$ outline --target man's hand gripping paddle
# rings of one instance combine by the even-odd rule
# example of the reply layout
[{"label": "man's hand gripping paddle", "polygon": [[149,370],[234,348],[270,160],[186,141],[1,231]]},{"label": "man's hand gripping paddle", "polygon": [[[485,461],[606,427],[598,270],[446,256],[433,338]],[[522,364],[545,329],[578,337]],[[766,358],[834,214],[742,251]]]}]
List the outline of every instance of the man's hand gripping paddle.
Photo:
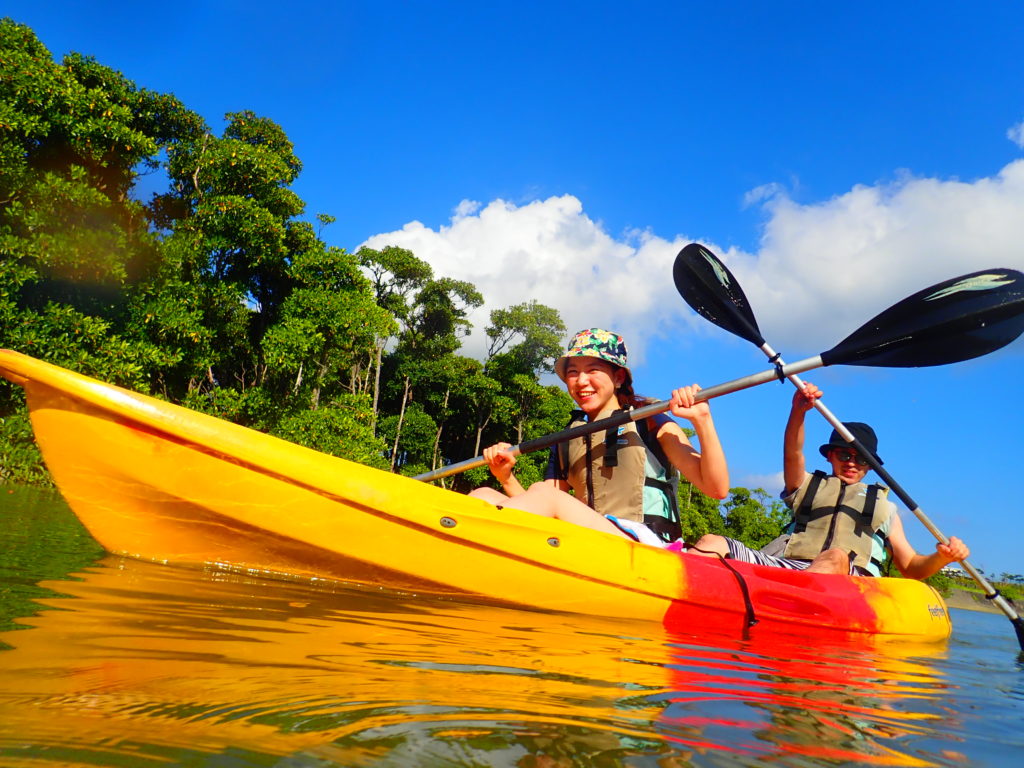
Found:
[{"label": "man's hand gripping paddle", "polygon": [[[1024,275],[1012,269],[989,269],[948,280],[917,293],[882,312],[830,350],[820,355],[822,365],[840,364],[888,367],[926,367],[971,359],[999,349],[1017,338],[1024,330]],[[793,366],[786,366],[761,335],[749,304],[737,281],[720,260],[705,247],[694,243],[683,248],[674,262],[673,275],[678,292],[696,312],[718,326],[758,346],[777,367],[780,379],[784,375],[801,391],[804,385]],[[862,457],[941,544],[949,541],[880,463],[818,399],[813,406]],[[1014,625],[1021,648],[1024,652],[1024,622],[1007,600],[966,560],[960,564]]]}]

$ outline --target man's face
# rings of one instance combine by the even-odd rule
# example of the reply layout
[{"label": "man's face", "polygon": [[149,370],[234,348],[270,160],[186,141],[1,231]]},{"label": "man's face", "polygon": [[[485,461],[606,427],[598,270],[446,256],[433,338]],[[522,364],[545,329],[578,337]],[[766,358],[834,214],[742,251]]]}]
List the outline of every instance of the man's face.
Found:
[{"label": "man's face", "polygon": [[838,477],[846,484],[853,484],[861,481],[868,471],[867,462],[852,448],[833,448],[828,451],[828,458],[834,475]]}]

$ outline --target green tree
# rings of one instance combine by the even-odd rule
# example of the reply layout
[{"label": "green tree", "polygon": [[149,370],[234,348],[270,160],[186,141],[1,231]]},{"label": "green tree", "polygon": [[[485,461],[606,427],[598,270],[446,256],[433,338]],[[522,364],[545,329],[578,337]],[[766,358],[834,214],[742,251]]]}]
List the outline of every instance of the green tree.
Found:
[{"label": "green tree", "polygon": [[[477,418],[477,449],[489,425],[492,433],[501,431],[497,438],[520,444],[531,431],[530,422],[552,395],[552,390],[540,384],[536,376],[552,370],[553,362],[562,352],[561,338],[565,335],[565,327],[557,310],[533,301],[490,312],[490,325],[484,330],[489,340],[484,371],[487,376],[499,383],[500,389],[489,403],[482,401]],[[500,406],[501,416],[492,426],[491,420]],[[563,427],[564,423],[558,425],[552,432]]]},{"label": "green tree", "polygon": [[678,501],[682,534],[682,539],[687,542],[694,543],[705,534],[713,534],[726,535],[725,521],[721,513],[721,503],[697,489],[694,485],[682,477],[679,486]]},{"label": "green tree", "polygon": [[533,301],[505,309],[493,310],[490,315],[490,324],[486,331],[489,340],[487,358],[489,362],[504,352],[506,367],[514,367],[516,372],[533,374],[552,371],[553,362],[561,353],[562,347],[561,340],[567,332],[557,310]]},{"label": "green tree", "polygon": [[[368,392],[361,373],[374,351],[377,338],[392,332],[395,322],[389,313],[377,305],[369,289],[369,282],[359,269],[356,258],[340,249],[314,247],[292,258],[288,271],[294,287],[281,305],[279,321],[269,328],[261,340],[263,358],[269,372],[267,378],[278,381],[277,392],[290,392],[294,398],[305,388],[304,404],[314,409],[318,408],[322,399],[341,392],[360,394]],[[367,407],[372,415],[372,402],[367,401]]]},{"label": "green tree", "polygon": [[[302,167],[282,129],[271,121],[244,110],[226,115],[228,123],[221,138],[205,133],[175,147],[167,162],[172,188],[155,202],[169,231],[164,243],[166,268],[151,286],[139,311],[140,331],[167,343],[183,342],[179,370],[167,373],[174,391],[185,390],[187,401],[252,426],[322,447],[340,442],[313,437],[318,431],[326,434],[343,421],[338,414],[352,415],[361,424],[359,409],[367,407],[373,431],[373,404],[355,396],[367,392],[362,369],[372,357],[376,338],[392,333],[394,322],[389,313],[375,303],[369,279],[361,272],[358,258],[338,248],[327,248],[310,223],[298,219],[304,204],[290,188]],[[321,213],[317,218],[321,228],[334,219]],[[352,447],[337,450],[352,456]]]},{"label": "green tree", "polygon": [[[10,414],[0,417],[0,482],[42,486],[53,485],[45,469],[40,452],[33,438],[32,428],[24,401],[23,394],[11,392],[6,397],[15,407]],[[4,382],[0,390],[9,389],[13,386]]]},{"label": "green tree", "polygon": [[452,448],[452,441],[457,447],[462,441],[458,439],[465,434],[465,425],[459,414],[466,409],[466,395],[465,382],[480,376],[481,364],[474,359],[454,354],[448,354],[423,362],[420,388],[422,405],[434,418],[436,427],[429,469],[433,470],[442,464]]},{"label": "green tree", "polygon": [[[120,74],[87,57],[71,53],[58,65],[29,28],[6,19],[0,21],[0,344],[109,381],[146,392],[152,370],[173,363],[175,352],[133,337],[128,326],[132,292],[159,270],[162,250],[147,207],[133,197],[139,172],[157,168],[160,154],[203,130],[203,121],[173,98],[140,89]],[[44,472],[28,436],[21,395],[5,384],[0,390],[5,475],[34,479]]]},{"label": "green tree", "polygon": [[413,402],[398,415],[390,415],[380,421],[380,433],[387,445],[391,446],[391,469],[406,475],[415,475],[427,471],[432,458],[434,440],[437,425],[433,418],[424,411],[419,402]]},{"label": "green tree", "polygon": [[315,410],[299,410],[283,418],[274,430],[277,436],[320,451],[378,468],[385,468],[384,442],[373,433],[371,414],[367,395],[341,395],[330,405]]},{"label": "green tree", "polygon": [[783,529],[791,518],[790,512],[781,501],[771,499],[765,490],[760,488],[752,489],[738,487],[730,490],[730,495],[722,504],[725,520],[725,533],[755,549],[761,548],[781,534]]},{"label": "green tree", "polygon": [[[228,123],[221,138],[204,133],[169,150],[167,169],[173,188],[159,198],[158,208],[175,214],[164,222],[173,228],[165,242],[170,268],[152,298],[150,326],[160,326],[170,302],[183,299],[200,324],[191,337],[193,351],[182,373],[189,387],[230,386],[242,390],[259,384],[266,371],[260,355],[261,342],[268,329],[281,319],[283,304],[296,286],[288,271],[298,257],[321,248],[309,224],[295,218],[303,211],[303,203],[289,187],[302,168],[289,142],[277,124],[246,111],[226,115]],[[206,362],[205,371],[195,367]]]},{"label": "green tree", "polygon": [[148,209],[131,197],[139,168],[154,168],[158,154],[202,129],[202,121],[173,98],[139,89],[122,75],[78,54],[69,54],[59,66],[29,28],[4,18],[0,27],[0,344],[128,386],[146,389],[149,367],[168,363],[172,354],[123,335],[129,292],[159,267],[159,242],[151,230]]},{"label": "green tree", "polygon": [[368,368],[373,371],[373,403],[372,408],[375,420],[379,414],[384,351],[389,341],[409,329],[413,307],[412,297],[433,277],[433,270],[427,263],[417,258],[407,249],[389,246],[379,251],[364,247],[357,251],[356,256],[361,267],[368,273],[373,294],[377,305],[390,314],[395,322],[386,332],[378,335],[375,341],[373,361]]},{"label": "green tree", "polygon": [[[406,462],[401,457],[409,454],[409,450],[400,450],[407,406],[412,403],[417,386],[429,383],[430,363],[453,353],[459,348],[463,336],[468,333],[470,326],[467,316],[470,309],[480,305],[484,299],[470,283],[446,278],[431,278],[424,281],[402,310],[405,318],[404,326],[399,333],[398,343],[392,357],[394,376],[389,385],[392,396],[397,395],[397,420],[394,425],[391,455],[393,469]],[[423,466],[429,465],[433,459],[425,458],[421,462]],[[419,414],[427,415],[420,407]]]}]

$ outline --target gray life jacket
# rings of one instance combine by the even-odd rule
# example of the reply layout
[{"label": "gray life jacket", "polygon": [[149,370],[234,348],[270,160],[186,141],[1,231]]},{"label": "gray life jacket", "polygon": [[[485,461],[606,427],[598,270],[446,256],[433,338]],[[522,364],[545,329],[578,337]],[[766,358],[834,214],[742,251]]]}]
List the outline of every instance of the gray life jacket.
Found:
[{"label": "gray life jacket", "polygon": [[[599,513],[644,523],[666,542],[673,541],[681,536],[678,502],[679,472],[668,459],[656,437],[651,432],[646,418],[607,430],[604,435],[588,434],[559,445],[557,449],[558,468],[565,476],[576,497]],[[573,411],[569,428],[587,423],[583,411]],[[645,489],[653,489],[659,493],[645,493]]]},{"label": "gray life jacket", "polygon": [[820,553],[832,547],[847,552],[852,564],[880,576],[886,539],[880,532],[891,514],[892,504],[878,502],[886,500],[888,489],[880,484],[866,485],[862,483],[846,484],[839,478],[819,470],[812,474],[802,495],[791,499],[795,507],[791,537],[783,553],[784,557],[803,560],[812,560]]}]

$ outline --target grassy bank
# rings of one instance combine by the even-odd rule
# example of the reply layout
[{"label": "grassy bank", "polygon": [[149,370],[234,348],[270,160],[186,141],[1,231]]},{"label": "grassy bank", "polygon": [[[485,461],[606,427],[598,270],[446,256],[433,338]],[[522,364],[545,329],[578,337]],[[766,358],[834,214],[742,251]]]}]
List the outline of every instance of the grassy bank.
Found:
[{"label": "grassy bank", "polygon": [[[1002,611],[985,597],[983,590],[971,579],[952,577],[947,577],[944,584],[935,585],[950,607],[997,613]],[[1018,613],[1024,615],[1024,587],[1015,583],[1003,582],[991,582],[996,589],[1012,604]]]}]

